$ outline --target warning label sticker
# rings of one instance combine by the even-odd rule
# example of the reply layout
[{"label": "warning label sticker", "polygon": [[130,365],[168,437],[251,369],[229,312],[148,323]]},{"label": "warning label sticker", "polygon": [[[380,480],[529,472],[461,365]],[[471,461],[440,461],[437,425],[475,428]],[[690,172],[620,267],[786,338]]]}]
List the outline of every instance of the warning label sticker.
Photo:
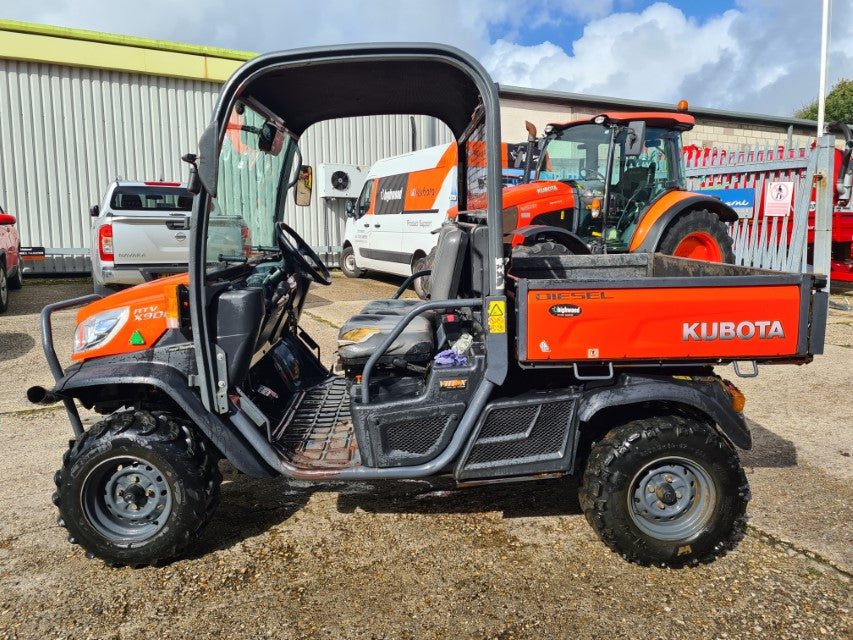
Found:
[{"label": "warning label sticker", "polygon": [[506,310],[504,301],[496,300],[490,302],[488,308],[488,320],[489,332],[494,334],[506,332]]}]

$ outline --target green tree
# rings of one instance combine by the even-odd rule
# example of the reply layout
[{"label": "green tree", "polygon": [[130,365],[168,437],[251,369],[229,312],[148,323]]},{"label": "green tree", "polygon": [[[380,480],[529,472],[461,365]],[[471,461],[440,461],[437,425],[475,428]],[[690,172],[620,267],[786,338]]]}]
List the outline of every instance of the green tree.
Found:
[{"label": "green tree", "polygon": [[[853,80],[841,79],[832,89],[826,98],[825,109],[825,122],[840,121],[848,124],[853,123]],[[812,120],[817,120],[818,110],[818,104],[817,100],[795,112],[794,117]]]}]

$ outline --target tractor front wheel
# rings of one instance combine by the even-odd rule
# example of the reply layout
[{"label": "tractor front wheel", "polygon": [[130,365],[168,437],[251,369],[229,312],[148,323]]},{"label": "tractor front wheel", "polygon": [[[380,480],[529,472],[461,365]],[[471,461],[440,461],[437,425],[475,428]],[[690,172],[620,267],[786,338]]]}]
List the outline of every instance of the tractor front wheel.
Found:
[{"label": "tractor front wheel", "polygon": [[83,547],[89,557],[97,557],[112,565],[144,566],[167,560],[179,555],[197,538],[212,515],[219,498],[221,478],[217,465],[217,458],[186,421],[164,412],[128,411],[114,414],[96,424],[71,446],[64,456],[62,468],[55,475],[56,490],[52,500],[59,509],[58,523],[69,531],[69,541]]},{"label": "tractor front wheel", "polygon": [[733,547],[742,536],[745,528],[745,509],[750,496],[748,483],[736,453],[708,424],[678,414],[635,420],[614,429],[593,447],[587,462],[580,493],[580,502],[587,519],[598,535],[611,549],[630,561],[643,565],[677,567],[711,561]]},{"label": "tractor front wheel", "polygon": [[694,210],[680,217],[664,233],[657,248],[659,252],[675,256],[715,262],[734,263],[735,258],[732,246],[733,241],[725,225],[716,214],[706,210]]}]

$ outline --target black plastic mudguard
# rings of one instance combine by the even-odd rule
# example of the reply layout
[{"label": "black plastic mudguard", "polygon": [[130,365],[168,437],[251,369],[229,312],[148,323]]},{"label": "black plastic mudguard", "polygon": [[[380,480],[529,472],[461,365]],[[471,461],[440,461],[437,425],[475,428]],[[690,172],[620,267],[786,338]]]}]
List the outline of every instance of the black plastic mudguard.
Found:
[{"label": "black plastic mudguard", "polygon": [[718,379],[712,376],[681,376],[677,377],[661,375],[623,374],[617,379],[616,384],[589,389],[584,393],[579,416],[581,422],[587,422],[601,410],[617,406],[665,402],[685,405],[703,413],[713,422],[719,432],[732,444],[747,451],[752,445],[752,438],[743,414],[734,411],[730,397],[723,388]]},{"label": "black plastic mudguard", "polygon": [[125,386],[154,388],[169,396],[211,441],[225,458],[240,471],[253,477],[272,477],[278,475],[243,437],[218,416],[206,410],[197,394],[190,388],[186,374],[177,368],[161,362],[143,361],[131,361],[125,356],[99,358],[69,369],[66,376],[55,385],[54,392],[63,397],[79,398],[86,404],[97,398],[105,387]]},{"label": "black plastic mudguard", "polygon": [[642,243],[636,250],[636,252],[652,253],[656,251],[664,232],[679,215],[687,211],[699,209],[705,209],[718,215],[723,222],[730,223],[738,220],[738,215],[733,209],[718,199],[707,195],[697,194],[678,202],[671,207],[655,221]]}]

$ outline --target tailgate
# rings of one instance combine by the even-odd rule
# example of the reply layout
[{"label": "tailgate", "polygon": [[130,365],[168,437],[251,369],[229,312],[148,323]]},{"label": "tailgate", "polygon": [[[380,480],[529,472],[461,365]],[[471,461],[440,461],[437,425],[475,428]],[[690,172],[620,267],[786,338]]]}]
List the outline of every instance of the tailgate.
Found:
[{"label": "tailgate", "polygon": [[[808,361],[814,353],[822,353],[825,294],[813,291],[814,275],[781,273],[723,265],[708,265],[693,260],[686,270],[683,259],[649,255],[648,269],[626,274],[624,261],[607,261],[609,256],[585,256],[590,267],[581,278],[518,279],[518,357],[524,363],[660,361],[684,362],[693,361],[722,362],[738,360],[775,361]],[[612,269],[615,277],[607,277]]]},{"label": "tailgate", "polygon": [[189,213],[174,212],[155,215],[142,213],[136,214],[129,213],[113,216],[110,220],[113,226],[114,260],[116,265],[156,264],[171,265],[188,264],[190,235],[189,224]]}]

